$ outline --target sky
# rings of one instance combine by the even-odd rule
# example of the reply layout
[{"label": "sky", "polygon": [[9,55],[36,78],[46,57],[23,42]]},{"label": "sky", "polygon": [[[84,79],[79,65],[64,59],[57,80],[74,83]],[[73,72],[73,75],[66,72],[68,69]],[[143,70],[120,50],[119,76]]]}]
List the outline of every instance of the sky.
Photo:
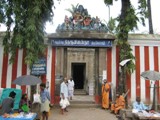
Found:
[{"label": "sky", "polygon": [[[53,9],[54,13],[53,21],[51,23],[47,23],[46,26],[46,32],[49,33],[54,33],[58,25],[58,24],[62,24],[64,21],[65,14],[66,16],[67,14],[69,18],[72,15],[65,9],[71,8],[71,4],[72,5],[76,6],[77,4],[82,5],[83,5],[84,8],[88,10],[88,13],[92,16],[90,17],[94,17],[98,16],[103,23],[108,22],[109,18],[110,17],[114,18],[118,16],[120,14],[121,10],[121,0],[115,1],[113,2],[113,6],[111,6],[109,7],[104,4],[103,0],[61,0],[61,2],[60,3],[55,0],[55,9]],[[158,10],[159,12],[160,10],[159,4],[157,4],[157,0],[151,0],[152,13],[152,17],[153,27],[155,33],[160,33],[160,14],[158,14]],[[146,20],[146,25],[145,27],[140,24],[140,23],[138,24],[139,30],[136,30],[135,33],[148,33],[148,20]],[[132,3],[135,8],[137,7],[138,0],[132,0],[130,1],[134,3]],[[0,31],[2,31],[6,30],[5,26],[1,24]]]}]

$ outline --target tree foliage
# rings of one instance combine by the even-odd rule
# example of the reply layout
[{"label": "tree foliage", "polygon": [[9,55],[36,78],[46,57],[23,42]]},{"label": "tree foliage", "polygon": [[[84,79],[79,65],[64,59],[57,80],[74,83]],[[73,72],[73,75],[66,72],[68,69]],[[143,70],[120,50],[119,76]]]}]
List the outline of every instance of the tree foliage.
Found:
[{"label": "tree foliage", "polygon": [[[45,46],[44,47],[45,28],[45,24],[47,21],[51,21],[53,16],[53,12],[52,8],[54,4],[53,0],[5,0],[1,0],[0,3],[0,20],[1,24],[3,22],[7,27],[6,33],[3,41],[4,49],[5,53],[11,53],[10,61],[11,63],[14,61],[16,53],[17,48],[22,49],[22,48],[26,51],[25,62],[27,64],[31,66],[36,60],[44,54]],[[12,29],[13,26],[13,31]]]},{"label": "tree foliage", "polygon": [[4,23],[5,16],[4,13],[4,2],[6,1],[2,0],[0,2],[0,23]]},{"label": "tree foliage", "polygon": [[[118,26],[116,27],[116,31],[117,35],[116,35],[118,40],[117,44],[118,44],[120,52],[120,57],[119,55],[120,61],[122,61],[126,59],[135,59],[134,55],[132,54],[132,50],[129,43],[128,42],[128,36],[129,32],[135,30],[133,29],[138,29],[137,25],[139,21],[140,23],[141,21],[142,25],[145,25],[145,19],[147,16],[147,7],[146,0],[139,0],[138,3],[138,8],[136,11],[134,8],[132,4],[131,5],[131,0],[121,0],[122,7],[121,9],[121,13],[116,19],[118,22]],[[127,63],[124,67],[121,68],[122,70],[120,74],[120,77],[119,86],[123,85],[120,88],[120,92],[122,92],[122,93],[126,92],[127,87],[125,83],[126,83],[126,75],[127,73],[131,73],[134,71],[135,67],[135,65],[133,61],[132,60],[128,62]],[[108,1],[109,0],[105,0],[104,0],[105,4],[109,4],[110,3],[110,0],[109,1],[109,3],[105,1]],[[118,0],[114,0],[116,1]],[[112,1],[113,3],[113,0]]]},{"label": "tree foliage", "polygon": [[116,31],[116,19],[111,17],[107,24],[107,26],[109,30],[110,33],[114,34],[118,33]]},{"label": "tree foliage", "polygon": [[108,5],[112,5],[113,4],[113,0],[104,0],[104,3]]},{"label": "tree foliage", "polygon": [[147,0],[148,14],[148,18],[149,30],[149,34],[154,34],[152,21],[152,17],[151,6],[151,1],[149,0]]},{"label": "tree foliage", "polygon": [[75,10],[78,8],[79,4],[78,3],[75,7],[73,4],[71,4],[72,8],[69,8],[65,10],[69,12],[73,15],[71,16],[74,16]]}]

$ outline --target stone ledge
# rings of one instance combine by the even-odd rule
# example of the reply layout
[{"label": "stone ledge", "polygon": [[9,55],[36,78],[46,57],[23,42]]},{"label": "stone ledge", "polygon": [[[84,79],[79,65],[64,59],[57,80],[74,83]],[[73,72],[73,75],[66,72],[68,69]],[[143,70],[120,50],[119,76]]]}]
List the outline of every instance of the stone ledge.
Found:
[{"label": "stone ledge", "polygon": [[120,117],[126,120],[127,118],[128,120],[133,118],[132,109],[121,109],[119,113],[120,113]]},{"label": "stone ledge", "polygon": [[88,39],[86,38],[91,39],[89,38],[96,39],[106,39],[115,40],[115,36],[111,34],[107,33],[103,33],[93,32],[87,32],[81,31],[79,32],[68,32],[54,33],[48,35],[49,40],[50,39],[53,38],[83,38]]}]

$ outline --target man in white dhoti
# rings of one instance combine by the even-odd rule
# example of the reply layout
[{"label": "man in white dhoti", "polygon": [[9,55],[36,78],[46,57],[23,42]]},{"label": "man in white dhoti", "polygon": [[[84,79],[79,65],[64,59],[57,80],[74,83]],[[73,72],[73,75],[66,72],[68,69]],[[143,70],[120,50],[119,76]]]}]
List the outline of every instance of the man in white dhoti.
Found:
[{"label": "man in white dhoti", "polygon": [[63,115],[64,111],[68,112],[67,109],[66,109],[69,103],[68,98],[68,82],[67,78],[64,78],[64,79],[60,86],[60,95],[61,101],[60,99],[61,112]]},{"label": "man in white dhoti", "polygon": [[69,94],[69,98],[71,101],[74,94],[74,86],[75,84],[73,78],[71,77],[69,81],[68,79],[68,86]]}]

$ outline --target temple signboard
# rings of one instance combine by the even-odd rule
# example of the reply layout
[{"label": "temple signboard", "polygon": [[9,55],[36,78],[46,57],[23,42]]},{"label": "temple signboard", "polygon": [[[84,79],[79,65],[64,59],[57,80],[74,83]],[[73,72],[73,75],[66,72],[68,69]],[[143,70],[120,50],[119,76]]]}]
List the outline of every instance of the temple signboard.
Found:
[{"label": "temple signboard", "polygon": [[54,39],[50,40],[52,46],[59,47],[63,46],[64,47],[112,47],[112,41],[110,40],[100,39],[94,40],[96,39],[91,40],[93,39]]},{"label": "temple signboard", "polygon": [[42,58],[40,59],[32,65],[31,72],[32,75],[42,75],[46,74],[46,59],[44,58]]}]

